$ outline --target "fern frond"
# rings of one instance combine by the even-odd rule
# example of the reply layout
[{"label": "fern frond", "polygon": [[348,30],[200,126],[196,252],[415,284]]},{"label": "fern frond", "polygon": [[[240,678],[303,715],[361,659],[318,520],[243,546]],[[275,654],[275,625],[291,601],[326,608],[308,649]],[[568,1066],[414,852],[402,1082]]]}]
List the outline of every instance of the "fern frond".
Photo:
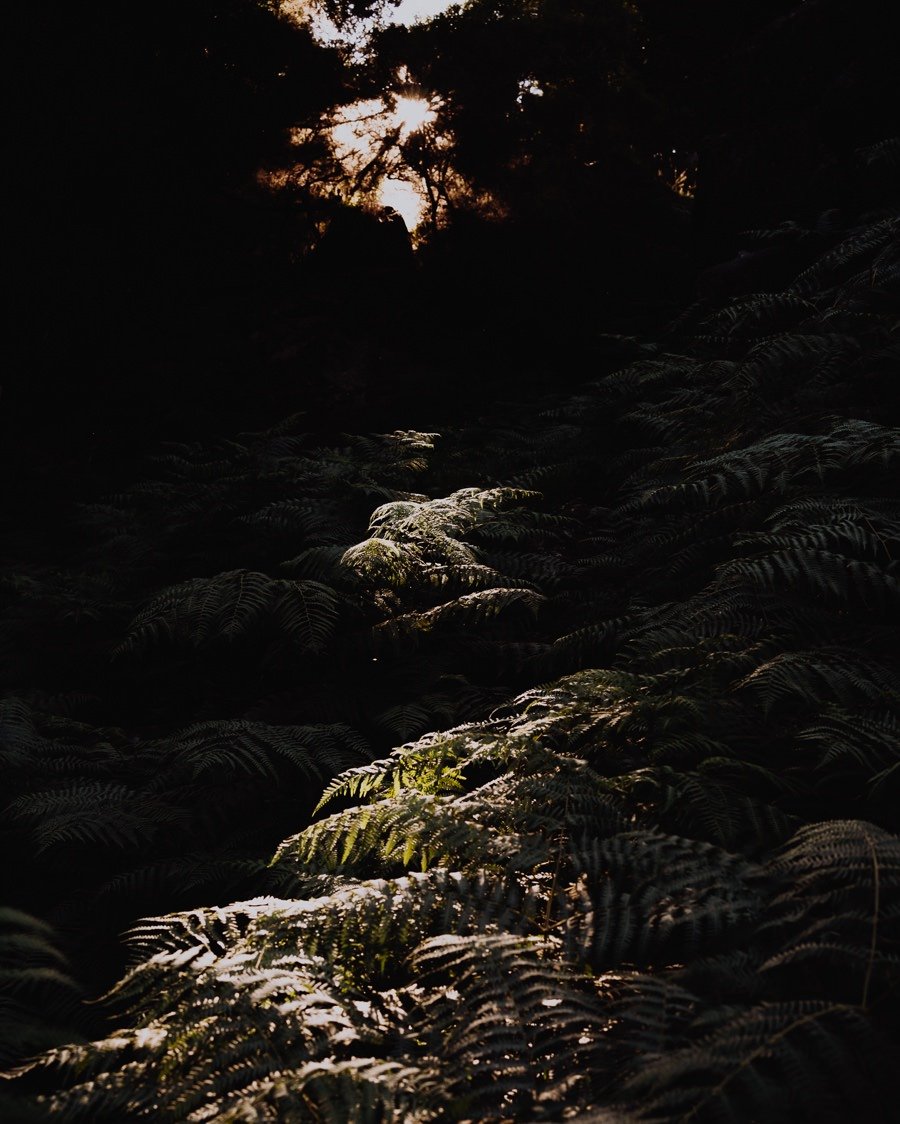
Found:
[{"label": "fern frond", "polygon": [[[610,788],[645,813],[652,810],[654,817],[669,830],[685,831],[724,846],[757,845],[770,846],[782,840],[790,830],[791,820],[777,805],[753,793],[752,788],[759,788],[760,774],[767,788],[776,793],[788,787],[769,770],[727,758],[722,761],[710,758],[693,771],[665,765],[655,765],[623,774],[609,782]],[[744,781],[743,785],[735,783],[735,779]]]},{"label": "fern frond", "polygon": [[229,642],[246,635],[268,619],[295,642],[312,652],[321,651],[334,631],[341,604],[333,589],[318,582],[273,579],[264,574],[245,570],[233,570],[208,578],[197,578],[168,589],[151,601],[132,621],[127,639],[115,649],[115,654],[140,652],[164,639],[198,648],[211,644]]},{"label": "fern frond", "polygon": [[759,294],[734,300],[708,317],[703,323],[704,331],[713,335],[724,334],[734,337],[752,339],[779,329],[790,327],[807,318],[815,315],[818,309],[813,301],[789,292]]},{"label": "fern frond", "polygon": [[897,683],[890,668],[856,650],[824,647],[807,651],[785,652],[762,664],[737,684],[738,689],[745,689],[758,699],[766,712],[787,701],[808,708],[825,703],[836,702],[846,705],[879,701],[897,696]]},{"label": "fern frond", "polygon": [[841,242],[796,278],[792,287],[798,294],[809,294],[843,280],[893,241],[895,242],[900,224],[897,219],[892,217],[853,231]]},{"label": "fern frond", "polygon": [[404,614],[377,625],[376,636],[393,644],[433,633],[481,627],[487,622],[502,616],[505,623],[509,620],[534,619],[545,599],[531,590],[519,588],[490,588],[461,596],[434,609]]},{"label": "fern frond", "polygon": [[768,904],[759,930],[771,953],[761,970],[765,971],[805,962],[814,967],[823,979],[836,965],[841,972],[841,987],[856,989],[848,998],[865,1007],[882,991],[900,981],[900,840],[872,824],[861,821],[833,821],[802,828],[767,866],[783,887]]},{"label": "fern frond", "polygon": [[718,1025],[693,1044],[644,1061],[643,1067],[625,1085],[626,1102],[638,1110],[644,1120],[672,1122],[763,1119],[778,1124],[827,1120],[835,1124],[862,1110],[873,1121],[888,1121],[893,1098],[886,1075],[896,1056],[863,1013],[849,1005],[807,1001],[803,1002],[762,1004],[734,1013],[724,1011]]},{"label": "fern frond", "polygon": [[714,952],[724,944],[740,939],[760,910],[759,871],[751,863],[708,844],[647,831],[620,834],[576,853],[573,859],[580,876],[570,892],[572,897],[566,934],[567,954],[600,970],[623,965],[663,965],[682,960],[686,956]]},{"label": "fern frond", "polygon": [[55,933],[49,925],[37,918],[20,910],[2,906],[0,910],[0,1066],[6,1069],[26,1058],[69,1039],[78,1037],[77,1012],[82,990],[70,974],[67,960],[59,950]]},{"label": "fern frond", "polygon": [[892,711],[847,711],[837,707],[829,707],[810,724],[797,734],[798,741],[815,748],[818,755],[818,767],[820,774],[845,785],[851,777],[858,777],[870,788],[872,796],[888,797],[888,793],[882,790],[888,783],[900,759],[900,718]]},{"label": "fern frond", "polygon": [[891,571],[867,562],[829,551],[799,546],[754,556],[750,559],[729,561],[719,571],[726,579],[733,576],[769,589],[787,588],[829,599],[839,604],[855,602],[871,610],[891,609],[900,602],[900,583]]},{"label": "fern frond", "polygon": [[118,848],[140,848],[151,838],[185,824],[187,815],[184,809],[150,793],[142,793],[123,785],[95,782],[86,782],[20,796],[8,806],[7,815],[27,822],[38,854],[51,848],[78,844]]},{"label": "fern frond", "polygon": [[184,769],[194,780],[211,773],[218,775],[240,773],[276,778],[279,772],[277,765],[279,760],[303,775],[322,779],[332,776],[372,756],[366,740],[350,727],[341,725],[295,726],[279,727],[257,722],[235,721],[198,723],[155,745],[161,755],[161,764],[177,771]]},{"label": "fern frond", "polygon": [[241,521],[254,529],[284,537],[326,545],[347,543],[354,537],[355,529],[345,518],[338,503],[323,501],[319,497],[307,499],[278,500],[251,515],[242,517]]},{"label": "fern frond", "polygon": [[412,1034],[423,1039],[427,1050],[441,1059],[442,1094],[481,1119],[497,1119],[511,1115],[519,1118],[540,1108],[545,1112],[584,1097],[598,1056],[605,1056],[604,1021],[596,1007],[575,991],[568,974],[550,961],[551,946],[539,940],[505,933],[496,935],[440,936],[423,941],[409,957],[418,985],[425,992],[413,1021]]}]

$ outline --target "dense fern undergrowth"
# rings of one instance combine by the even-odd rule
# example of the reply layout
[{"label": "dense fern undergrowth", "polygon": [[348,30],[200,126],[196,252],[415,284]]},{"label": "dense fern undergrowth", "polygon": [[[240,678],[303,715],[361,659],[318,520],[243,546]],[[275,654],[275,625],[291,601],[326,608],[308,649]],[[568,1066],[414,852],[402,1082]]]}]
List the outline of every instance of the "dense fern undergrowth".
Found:
[{"label": "dense fern undergrowth", "polygon": [[[3,578],[4,699],[0,702],[7,902],[0,914],[0,1060],[13,1075],[2,1100],[4,1119],[210,1121],[814,1121],[895,1119],[900,939],[898,571],[897,219],[878,215],[848,230],[785,291],[693,307],[655,343],[633,341],[634,363],[526,410],[513,407],[443,435],[406,431],[324,441],[295,417],[268,431],[163,450],[140,481],[73,514],[70,556],[49,566],[13,542]],[[103,1005],[82,1002],[112,984]]]}]

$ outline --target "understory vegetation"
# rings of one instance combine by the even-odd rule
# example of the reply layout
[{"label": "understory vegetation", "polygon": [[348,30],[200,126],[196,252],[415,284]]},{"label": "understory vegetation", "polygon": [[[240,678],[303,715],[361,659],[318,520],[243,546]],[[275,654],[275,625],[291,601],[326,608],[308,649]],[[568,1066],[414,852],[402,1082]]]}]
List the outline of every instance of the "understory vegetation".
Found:
[{"label": "understory vegetation", "polygon": [[900,969],[900,663],[900,527],[896,312],[898,221],[883,211],[844,227],[786,289],[694,305],[655,338],[614,341],[629,361],[536,403],[491,408],[461,428],[348,436],[306,432],[302,414],[264,431],[164,447],[138,480],[67,515],[65,558],[23,536],[8,543],[2,580],[4,693],[0,707],[5,899],[17,907],[0,911],[0,1060],[12,1076],[0,1105],[5,1120],[363,1122],[453,1120],[627,1122],[893,1120],[895,1111]]}]

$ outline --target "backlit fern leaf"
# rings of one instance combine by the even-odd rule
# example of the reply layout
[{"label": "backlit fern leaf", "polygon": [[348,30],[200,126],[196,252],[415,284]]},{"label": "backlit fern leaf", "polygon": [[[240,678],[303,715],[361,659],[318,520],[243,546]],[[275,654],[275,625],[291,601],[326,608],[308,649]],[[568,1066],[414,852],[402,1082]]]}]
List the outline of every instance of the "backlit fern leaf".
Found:
[{"label": "backlit fern leaf", "polygon": [[[299,835],[282,843],[275,860],[282,863],[289,858],[305,874],[332,873],[367,869],[369,861],[377,857],[377,867],[389,872],[408,869],[414,863],[423,870],[436,865],[466,866],[489,857],[488,829],[462,815],[453,799],[407,793],[401,798],[387,798],[370,805],[349,809],[312,825]],[[514,836],[505,845],[511,855],[521,851],[523,841]],[[490,840],[496,847],[501,840]]]},{"label": "backlit fern leaf", "polygon": [[384,622],[377,627],[377,635],[390,643],[446,631],[482,627],[486,622],[502,617],[505,624],[510,617],[514,621],[523,617],[533,619],[543,602],[542,596],[530,590],[518,588],[492,588],[464,595],[429,610],[404,614]]}]

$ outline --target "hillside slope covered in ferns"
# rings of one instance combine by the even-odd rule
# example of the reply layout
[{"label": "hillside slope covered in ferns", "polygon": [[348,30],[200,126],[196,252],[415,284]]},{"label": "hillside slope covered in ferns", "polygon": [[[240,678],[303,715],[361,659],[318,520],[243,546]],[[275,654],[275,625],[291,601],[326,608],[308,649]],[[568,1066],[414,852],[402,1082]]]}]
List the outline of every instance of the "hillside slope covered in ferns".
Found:
[{"label": "hillside slope covered in ferns", "polygon": [[[900,608],[896,306],[898,219],[879,213],[848,228],[785,290],[693,307],[655,341],[621,341],[635,361],[527,408],[510,405],[455,430],[322,437],[296,416],[269,430],[165,448],[139,479],[71,514],[69,556],[49,562],[26,540],[10,542],[3,573],[2,826],[6,847],[0,1000],[0,1059],[14,1075],[1,1106],[11,1119],[200,1121],[826,1121],[894,1119],[900,976],[900,674],[896,638]],[[113,985],[101,1008],[80,1002]]]}]

